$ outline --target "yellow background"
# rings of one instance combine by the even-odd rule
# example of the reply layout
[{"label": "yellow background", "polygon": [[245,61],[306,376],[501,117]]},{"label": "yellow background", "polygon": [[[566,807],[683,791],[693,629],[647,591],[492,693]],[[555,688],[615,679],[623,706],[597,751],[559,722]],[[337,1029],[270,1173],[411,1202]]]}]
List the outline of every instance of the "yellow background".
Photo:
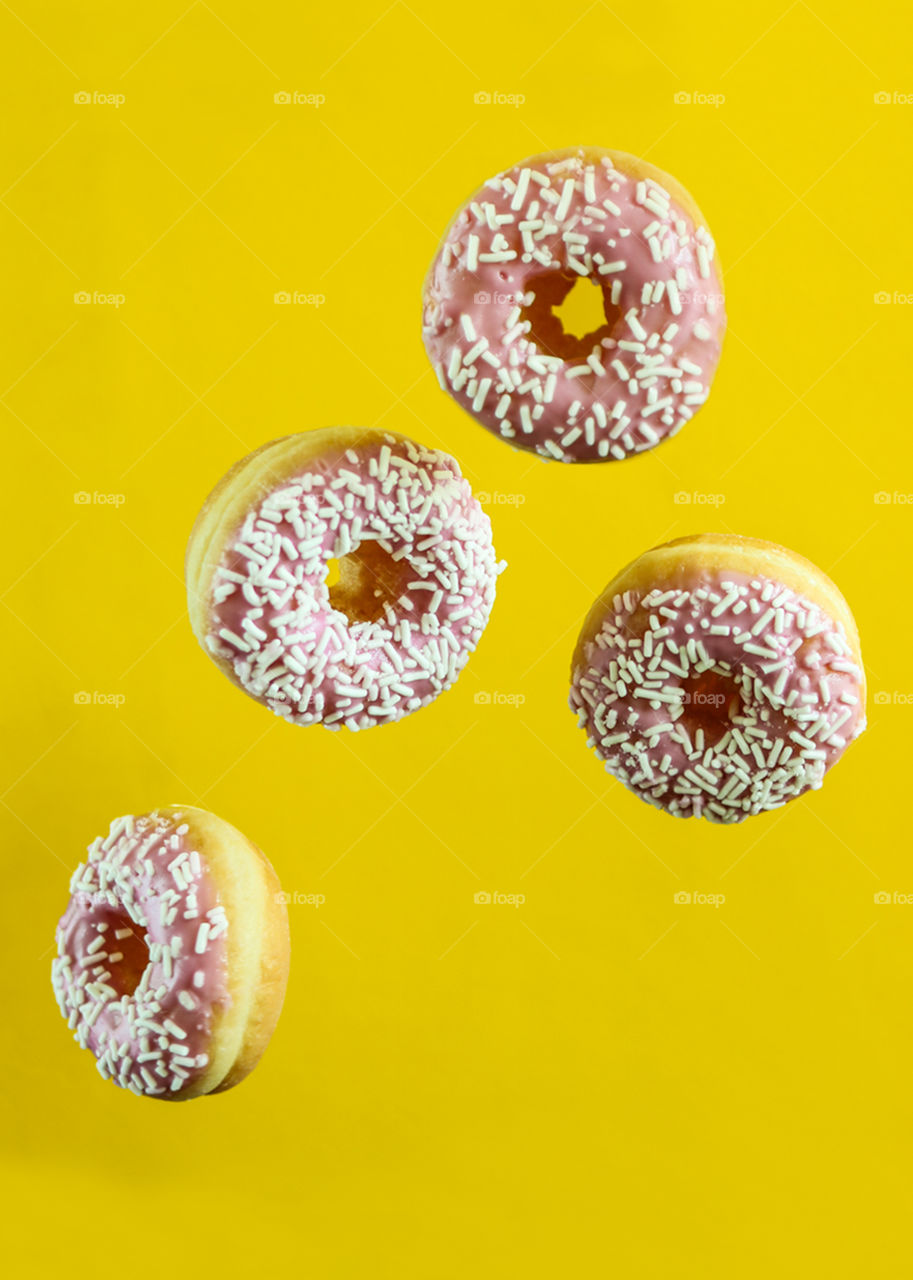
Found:
[{"label": "yellow background", "polygon": [[[9,1259],[24,1274],[138,1271],[343,1277],[892,1275],[908,1263],[911,1148],[910,1038],[913,904],[905,805],[913,688],[906,631],[913,621],[904,561],[911,520],[909,145],[913,92],[904,6],[706,4],[441,6],[422,0],[384,5],[29,4],[0,7],[6,140],[2,159],[3,427],[8,460],[0,619],[7,649],[3,1002],[8,1037],[1,1105]],[[701,202],[724,265],[731,325],[711,402],[674,441],[625,464],[561,467],[515,452],[471,422],[438,388],[420,342],[420,287],[438,238],[458,204],[490,174],[535,151],[584,142],[630,150],[675,173]],[[509,561],[488,632],[455,689],[404,723],[357,736],[291,728],[233,689],[194,644],[185,616],[181,558],[200,501],[233,461],[275,435],[341,421],[384,425],[453,452],[477,490],[488,491],[498,553]],[[871,728],[818,793],[734,829],[674,821],[640,803],[603,774],[566,707],[569,657],[581,619],[610,574],[647,546],[706,527],[762,536],[802,551],[834,576],[857,614],[869,671]],[[294,966],[284,1016],[263,1065],[237,1091],[168,1108],[104,1085],[59,1018],[48,981],[54,926],[84,847],[114,816],[177,800],[204,804],[236,824],[268,852],[288,893],[326,897],[290,906]],[[476,905],[475,893],[524,894],[522,906]],[[674,903],[686,893],[725,894],[721,907]],[[476,93],[523,95],[521,105],[476,102]],[[75,303],[77,293],[124,296],[123,303]],[[326,300],[276,306],[281,290]],[[276,104],[283,91],[326,101]]]}]

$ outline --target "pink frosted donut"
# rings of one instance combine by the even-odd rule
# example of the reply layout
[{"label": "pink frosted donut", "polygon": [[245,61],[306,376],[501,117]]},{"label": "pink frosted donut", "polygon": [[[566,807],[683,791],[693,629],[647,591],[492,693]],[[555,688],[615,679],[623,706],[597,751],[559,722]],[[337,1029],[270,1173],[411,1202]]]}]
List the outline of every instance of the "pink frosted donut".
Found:
[{"label": "pink frosted donut", "polygon": [[258,1063],[278,1020],[286,984],[289,950],[287,913],[274,871],[261,852],[229,824],[203,809],[170,806],[139,817],[127,816],[113,821],[108,837],[97,839],[72,877],[70,902],[57,927],[57,957],[52,964],[52,982],[60,1009],[80,1045],[95,1054],[100,1075],[138,1094],[169,1100],[184,1100],[227,1089],[240,1082]]},{"label": "pink frosted donut", "polygon": [[[564,462],[618,460],[651,448],[678,431],[706,400],[719,358],[725,322],[721,278],[712,239],[692,198],[673,178],[641,160],[621,152],[581,147],[533,157],[492,178],[455,216],[429,272],[424,291],[424,340],[442,387],[483,426],[521,448]],[[553,310],[581,277],[602,289],[605,324],[580,338],[567,334]]]},{"label": "pink frosted donut", "polygon": [[[197,519],[187,551],[187,579],[191,624],[200,643],[233,683],[292,723],[358,730],[395,721],[429,703],[454,682],[481,636],[493,604],[497,572],[489,522],[452,457],[391,433],[339,427],[304,433],[270,443],[235,466],[211,494]],[[329,583],[330,561],[338,562],[339,580]]]},{"label": "pink frosted donut", "polygon": [[737,823],[821,786],[825,774],[865,727],[865,684],[857,630],[851,612],[834,584],[807,560],[770,542],[719,535],[700,535],[671,542],[643,554],[611,581],[587,617],[574,654],[570,703],[597,754],[609,772],[642,799],[678,817],[703,817],[719,823]]}]

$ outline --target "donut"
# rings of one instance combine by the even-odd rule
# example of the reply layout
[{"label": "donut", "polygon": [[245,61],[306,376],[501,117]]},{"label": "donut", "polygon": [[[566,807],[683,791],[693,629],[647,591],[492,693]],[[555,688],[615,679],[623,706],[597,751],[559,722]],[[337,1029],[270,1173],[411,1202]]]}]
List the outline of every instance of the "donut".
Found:
[{"label": "donut", "polygon": [[109,835],[96,839],[71,879],[69,903],[56,929],[57,954],[52,966],[52,983],[59,1006],[79,1045],[93,1052],[101,1076],[137,1094],[167,1100],[185,1100],[224,1091],[241,1082],[256,1066],[274,1031],[281,1010],[289,967],[288,915],[274,870],[259,849],[227,822],[202,808],[169,805],[140,816],[121,816],[111,823]]},{"label": "donut", "polygon": [[[498,572],[489,522],[452,457],[395,434],[351,427],[333,427],[290,436],[263,446],[231,469],[205,502],[188,542],[186,569],[191,626],[202,648],[236,685],[291,723],[357,730],[393,722],[426,705],[454,683],[488,622]],[[334,561],[339,581],[328,577]]]},{"label": "donut", "polygon": [[[522,449],[564,462],[620,460],[652,448],[679,430],[706,400],[719,358],[725,322],[721,277],[711,236],[693,199],[675,179],[642,160],[622,152],[579,147],[535,156],[492,178],[457,212],[428,273],[424,289],[423,340],[442,387],[485,428]],[[601,289],[605,323],[581,337],[566,333],[554,312],[581,278]]]},{"label": "donut", "polygon": [[699,817],[730,824],[775,808],[822,784],[824,775],[865,728],[865,681],[857,629],[849,607],[832,581],[804,557],[768,541],[720,534],[700,534],[666,543],[642,554],[611,580],[587,616],[573,655],[570,703],[605,769],[640,798],[677,817]]}]

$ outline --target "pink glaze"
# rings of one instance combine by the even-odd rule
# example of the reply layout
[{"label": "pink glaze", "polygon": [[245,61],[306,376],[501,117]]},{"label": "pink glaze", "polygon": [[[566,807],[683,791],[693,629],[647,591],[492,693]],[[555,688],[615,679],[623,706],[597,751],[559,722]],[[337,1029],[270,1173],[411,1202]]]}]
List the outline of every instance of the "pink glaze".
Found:
[{"label": "pink glaze", "polygon": [[633,591],[615,597],[598,633],[587,645],[573,674],[570,704],[607,770],[643,799],[675,815],[730,823],[781,805],[809,789],[820,787],[825,773],[865,727],[864,675],[853,657],[841,626],[789,589],[767,579],[726,572],[694,578],[686,587],[657,588],[641,596]]},{"label": "pink glaze", "polygon": [[[56,929],[58,954],[51,971],[57,1002],[81,1046],[92,1050],[101,1074],[136,1093],[160,1096],[179,1091],[198,1078],[207,1066],[215,1016],[230,1004],[226,966],[226,918],[215,886],[179,815],[153,813],[140,817],[122,817],[112,823],[109,835],[92,843],[87,860],[73,873],[70,902]],[[130,993],[131,979],[144,964],[138,985]]]},{"label": "pink glaze", "polygon": [[[494,598],[497,572],[489,522],[452,457],[390,435],[347,450],[338,460],[311,463],[301,475],[287,479],[249,512],[214,577],[208,648],[230,664],[241,687],[292,723],[359,729],[394,721],[428,703],[454,682],[485,628]],[[353,621],[332,606],[327,580],[328,560],[345,556],[372,542],[401,566],[400,595],[386,603],[378,620]]]},{"label": "pink glaze", "polygon": [[[520,447],[563,461],[620,459],[651,448],[680,429],[706,399],[719,358],[725,320],[721,280],[715,265],[713,240],[655,181],[638,181],[613,168],[610,157],[588,162],[586,149],[577,148],[531,168],[527,161],[491,179],[455,217],[425,282],[424,339],[441,384],[480,424]],[[572,365],[538,348],[528,337],[531,325],[524,312],[534,300],[538,280],[555,275],[588,277],[601,285],[620,315],[611,332]]]}]

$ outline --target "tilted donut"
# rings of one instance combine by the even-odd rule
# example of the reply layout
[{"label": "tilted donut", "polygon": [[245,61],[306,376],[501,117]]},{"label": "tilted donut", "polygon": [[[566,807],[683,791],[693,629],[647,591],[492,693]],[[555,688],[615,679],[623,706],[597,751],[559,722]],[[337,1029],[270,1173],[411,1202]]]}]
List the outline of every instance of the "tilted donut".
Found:
[{"label": "tilted donut", "polygon": [[51,970],[57,1002],[79,1044],[94,1053],[101,1076],[135,1093],[166,1100],[186,1100],[232,1088],[255,1068],[273,1033],[282,1007],[289,966],[288,913],[273,869],[260,850],[232,826],[208,811],[192,807],[168,806],[145,815],[116,818],[107,837],[97,839],[71,879],[71,898],[57,928],[57,955]]},{"label": "tilted donut", "polygon": [[[391,433],[339,426],[300,434],[270,443],[235,465],[206,500],[189,540],[186,569],[191,624],[199,642],[233,683],[292,723],[358,730],[392,722],[430,703],[454,682],[484,631],[494,599],[497,572],[489,522],[452,457]],[[338,561],[339,581],[331,586],[327,577],[332,560]]]},{"label": "tilted donut", "polygon": [[781,806],[809,789],[821,787],[824,775],[865,727],[865,682],[856,624],[837,587],[805,558],[767,541],[706,533],[676,540],[644,553],[612,579],[586,619],[573,657],[570,702],[605,768],[641,798],[674,815],[732,823]]},{"label": "tilted donut", "polygon": [[[427,276],[424,293],[424,340],[442,387],[483,426],[519,447],[565,462],[616,460],[647,450],[678,431],[706,400],[718,361],[725,324],[721,277],[713,242],[694,200],[676,180],[642,160],[622,152],[580,147],[532,157],[493,178],[457,212]],[[581,277],[601,287],[606,324],[579,339],[566,333],[553,310]]]}]

